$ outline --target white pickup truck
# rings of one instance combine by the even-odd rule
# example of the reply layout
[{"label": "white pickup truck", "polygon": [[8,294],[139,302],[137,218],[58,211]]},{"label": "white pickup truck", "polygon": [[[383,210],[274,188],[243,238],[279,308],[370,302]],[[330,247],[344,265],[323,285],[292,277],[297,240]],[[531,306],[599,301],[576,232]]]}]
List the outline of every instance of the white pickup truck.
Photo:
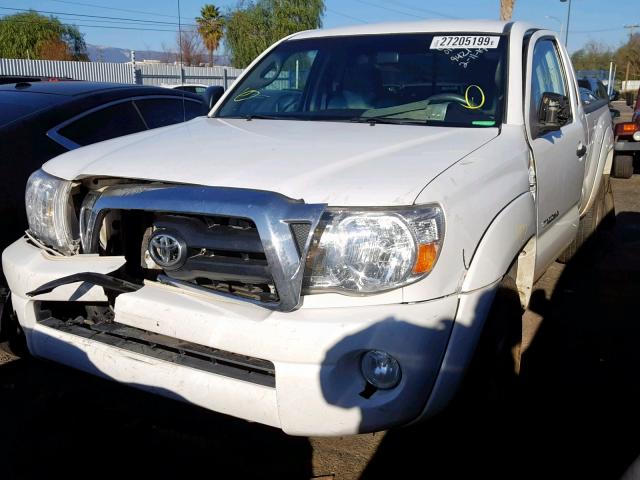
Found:
[{"label": "white pickup truck", "polygon": [[613,138],[607,102],[582,105],[568,54],[555,33],[519,22],[471,21],[424,21],[308,31],[290,35],[259,56],[215,105],[208,117],[92,145],[57,157],[31,176],[25,193],[30,230],[3,252],[2,260],[15,314],[32,354],[220,412],[280,428],[295,435],[331,435],[373,431],[420,420],[444,408],[457,390],[485,326],[495,313],[500,286],[511,292],[526,307],[534,281],[560,256],[570,257],[607,211]]}]

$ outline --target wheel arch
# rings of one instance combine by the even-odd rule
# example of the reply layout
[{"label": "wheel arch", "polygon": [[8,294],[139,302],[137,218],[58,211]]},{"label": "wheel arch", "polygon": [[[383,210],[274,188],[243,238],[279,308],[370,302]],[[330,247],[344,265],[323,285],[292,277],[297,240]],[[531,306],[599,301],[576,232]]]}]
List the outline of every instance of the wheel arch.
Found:
[{"label": "wheel arch", "polygon": [[582,218],[593,204],[597,196],[601,181],[603,175],[610,175],[612,168],[614,152],[613,143],[613,134],[611,129],[608,129],[603,136],[597,163],[596,169],[593,176],[593,181],[586,201],[581,201],[579,216]]},{"label": "wheel arch", "polygon": [[502,210],[493,220],[484,233],[473,255],[461,287],[461,293],[473,291],[494,283],[503,277],[516,259],[518,266],[516,282],[520,293],[521,301],[524,307],[528,302],[533,281],[535,264],[536,232],[537,219],[535,204],[531,194],[527,192],[517,197]]},{"label": "wheel arch", "polygon": [[445,408],[457,391],[474,354],[476,346],[482,332],[499,284],[515,263],[517,264],[516,283],[523,308],[529,302],[534,278],[536,247],[536,210],[532,195],[527,191],[517,197],[495,216],[483,235],[471,259],[470,266],[463,280],[455,320],[436,381],[421,415],[413,421],[420,421],[437,413]]}]

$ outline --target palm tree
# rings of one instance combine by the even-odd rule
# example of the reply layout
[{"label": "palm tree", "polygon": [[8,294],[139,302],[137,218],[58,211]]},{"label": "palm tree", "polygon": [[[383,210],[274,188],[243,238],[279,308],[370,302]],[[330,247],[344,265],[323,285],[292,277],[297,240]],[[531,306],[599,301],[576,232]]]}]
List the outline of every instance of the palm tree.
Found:
[{"label": "palm tree", "polygon": [[515,0],[500,0],[500,19],[505,21],[511,20],[515,3]]},{"label": "palm tree", "polygon": [[210,62],[213,66],[213,52],[217,49],[224,34],[224,19],[221,14],[219,8],[211,4],[205,4],[201,9],[201,16],[196,18],[196,22],[198,26],[198,32],[202,38],[205,46],[209,52]]}]

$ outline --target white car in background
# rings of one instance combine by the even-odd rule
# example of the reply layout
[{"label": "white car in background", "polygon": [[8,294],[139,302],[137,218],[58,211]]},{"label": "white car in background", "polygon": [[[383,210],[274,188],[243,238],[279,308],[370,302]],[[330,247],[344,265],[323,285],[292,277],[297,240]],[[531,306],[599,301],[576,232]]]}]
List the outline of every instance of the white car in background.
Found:
[{"label": "white car in background", "polygon": [[607,99],[583,105],[568,53],[554,32],[519,22],[445,20],[358,26],[301,32],[280,41],[256,59],[206,116],[181,124],[103,142],[58,156],[32,175],[25,191],[30,232],[5,249],[2,260],[15,312],[32,354],[227,414],[274,426],[294,435],[337,435],[374,431],[426,418],[445,407],[458,388],[484,329],[495,357],[517,363],[504,341],[513,329],[520,336],[521,308],[527,306],[534,281],[561,255],[568,260],[598,225],[608,208],[613,136]]},{"label": "white car in background", "polygon": [[200,95],[204,94],[208,87],[208,85],[192,83],[186,83],[184,84],[163,84],[159,86],[166,88],[185,91],[198,94]]}]

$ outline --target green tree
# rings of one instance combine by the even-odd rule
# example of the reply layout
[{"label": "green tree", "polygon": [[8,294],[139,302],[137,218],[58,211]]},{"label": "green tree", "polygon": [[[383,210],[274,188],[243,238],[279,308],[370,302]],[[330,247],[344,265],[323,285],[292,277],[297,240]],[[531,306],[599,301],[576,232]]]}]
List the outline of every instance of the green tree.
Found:
[{"label": "green tree", "polygon": [[213,52],[218,48],[224,33],[224,19],[221,14],[219,8],[211,4],[206,4],[201,8],[200,17],[196,17],[197,29],[209,54],[211,66],[213,63]]},{"label": "green tree", "polygon": [[621,46],[615,53],[614,59],[617,65],[617,77],[620,79],[625,80],[627,65],[629,66],[629,79],[640,79],[640,34],[635,34],[630,38],[628,42]]},{"label": "green tree", "polygon": [[232,64],[239,68],[245,68],[257,56],[269,46],[280,39],[298,31],[322,27],[322,17],[325,9],[324,0],[257,0],[255,1],[244,1],[234,10],[229,13],[226,25],[226,42],[231,55]]},{"label": "green tree", "polygon": [[598,42],[589,41],[582,49],[578,50],[571,55],[571,59],[574,67],[577,70],[608,70],[610,62],[611,62],[614,56],[614,52],[608,47]]},{"label": "green tree", "polygon": [[54,16],[49,17],[41,15],[34,11],[30,11],[6,16],[0,18],[0,57],[7,58],[25,58],[38,59],[43,58],[65,60],[70,59],[88,61],[84,39],[77,27],[63,24]]}]

